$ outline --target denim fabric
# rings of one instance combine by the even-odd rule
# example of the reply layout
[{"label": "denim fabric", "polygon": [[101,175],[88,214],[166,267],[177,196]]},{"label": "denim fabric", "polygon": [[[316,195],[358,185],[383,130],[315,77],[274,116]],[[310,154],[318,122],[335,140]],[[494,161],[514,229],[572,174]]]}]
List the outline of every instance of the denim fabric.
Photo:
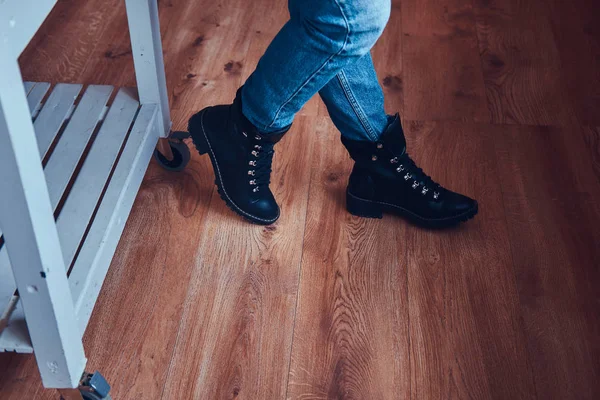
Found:
[{"label": "denim fabric", "polygon": [[289,0],[290,19],[276,36],[260,60],[256,69],[246,82],[242,91],[243,114],[263,133],[279,131],[292,123],[294,116],[311,97],[319,92],[327,107],[333,121],[342,134],[349,139],[374,141],[382,134],[389,122],[383,107],[383,93],[378,81],[369,52],[387,24],[391,8],[391,0]]}]

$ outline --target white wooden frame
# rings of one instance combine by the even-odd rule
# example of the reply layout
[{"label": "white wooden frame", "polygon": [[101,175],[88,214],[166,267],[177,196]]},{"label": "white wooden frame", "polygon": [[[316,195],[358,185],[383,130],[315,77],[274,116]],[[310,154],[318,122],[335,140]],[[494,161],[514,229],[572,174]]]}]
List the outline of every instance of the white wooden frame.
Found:
[{"label": "white wooden frame", "polygon": [[[169,135],[171,125],[159,25],[157,0],[125,0],[129,24],[140,103],[127,91],[120,90],[113,102],[116,106],[105,109],[101,115],[85,119],[74,108],[73,102],[81,89],[78,85],[55,87],[46,103],[57,102],[51,107],[65,114],[54,118],[40,105],[50,86],[25,84],[25,91],[17,59],[55,4],[57,0],[1,0],[0,5],[0,228],[5,242],[0,254],[0,300],[8,297],[10,305],[0,303],[0,351],[12,349],[1,346],[4,335],[19,343],[11,350],[34,351],[44,386],[48,388],[77,388],[86,364],[82,337],[144,174],[158,140]],[[87,177],[75,180],[56,223],[53,212],[72,173],[61,173],[62,184],[50,180],[54,175],[51,158],[45,170],[41,162],[59,128],[67,119],[72,125],[80,121],[92,121],[83,138],[79,135],[77,145],[67,140],[70,124],[64,131],[50,157],[62,162],[53,152],[89,149],[79,172]],[[35,128],[31,118],[39,113],[46,126],[55,125],[52,132],[43,137]],[[100,95],[86,92],[81,101],[94,101]],[[18,315],[25,315],[28,333],[19,322]],[[80,157],[79,153],[68,162],[72,170]],[[91,221],[84,241],[80,242],[86,222]],[[101,187],[93,187],[96,178],[107,184]],[[99,129],[92,144],[87,143],[95,129]],[[12,268],[12,275],[1,268],[8,263]],[[74,258],[70,277],[65,274]],[[102,95],[104,88],[91,88]],[[107,153],[113,154],[111,159],[100,156]],[[56,166],[55,171],[64,171],[64,166]],[[95,163],[104,164],[96,172]],[[19,296],[13,296],[15,284]],[[59,103],[66,98],[70,103]]]}]

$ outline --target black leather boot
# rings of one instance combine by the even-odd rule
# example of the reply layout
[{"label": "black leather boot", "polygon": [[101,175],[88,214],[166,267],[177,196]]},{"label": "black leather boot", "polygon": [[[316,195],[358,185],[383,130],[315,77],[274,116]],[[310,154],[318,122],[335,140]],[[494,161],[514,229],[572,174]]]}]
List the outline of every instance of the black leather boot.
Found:
[{"label": "black leather boot", "polygon": [[347,189],[347,208],[350,213],[361,217],[381,218],[384,212],[398,214],[419,225],[430,228],[448,227],[474,217],[478,211],[478,205],[475,200],[441,187],[419,168],[406,152],[406,143],[399,116],[396,115],[378,142],[355,141],[342,138],[342,141],[355,161]]},{"label": "black leather boot", "polygon": [[231,209],[251,222],[264,225],[272,224],[279,218],[280,210],[269,187],[272,161],[274,153],[274,146],[290,128],[274,133],[262,134],[242,115],[240,89],[232,105],[222,105],[205,108],[189,119],[188,129],[195,145],[200,154],[209,154],[215,174],[219,194]]}]

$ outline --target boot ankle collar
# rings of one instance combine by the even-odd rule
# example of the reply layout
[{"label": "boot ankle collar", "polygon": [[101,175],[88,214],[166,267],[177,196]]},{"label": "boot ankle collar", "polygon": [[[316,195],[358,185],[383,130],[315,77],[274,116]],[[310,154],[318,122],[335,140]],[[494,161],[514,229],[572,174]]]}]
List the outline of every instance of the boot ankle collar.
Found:
[{"label": "boot ankle collar", "polygon": [[350,140],[342,136],[341,140],[353,159],[358,162],[371,161],[375,161],[383,155],[398,157],[402,156],[406,150],[406,143],[399,115],[397,113],[391,120],[386,130],[382,135],[379,140],[375,142]]},{"label": "boot ankle collar", "polygon": [[267,143],[276,143],[288,132],[292,125],[289,126],[274,132],[266,133],[260,132],[245,116],[242,111],[242,97],[241,95],[243,86],[238,89],[232,105],[232,118],[235,122],[237,128],[241,134],[251,140],[260,141]]},{"label": "boot ankle collar", "polygon": [[380,139],[377,143],[377,149],[385,148],[389,151],[396,156],[401,156],[405,153],[406,149],[406,142],[405,137],[402,126],[401,120],[399,114],[395,114],[395,115],[385,131],[382,135]]}]

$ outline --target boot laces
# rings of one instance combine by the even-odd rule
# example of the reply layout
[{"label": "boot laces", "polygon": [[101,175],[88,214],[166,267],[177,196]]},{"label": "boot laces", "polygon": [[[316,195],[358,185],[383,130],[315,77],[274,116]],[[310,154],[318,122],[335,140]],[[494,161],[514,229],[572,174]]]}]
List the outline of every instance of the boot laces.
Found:
[{"label": "boot laces", "polygon": [[249,160],[249,168],[248,172],[249,178],[249,183],[253,188],[253,192],[259,192],[261,187],[269,186],[270,182],[270,178],[272,170],[272,163],[274,152],[274,143],[261,143],[259,137],[256,137],[250,152]]},{"label": "boot laces", "polygon": [[394,157],[390,160],[391,164],[396,164],[396,172],[400,173],[404,181],[411,183],[412,189],[420,191],[422,195],[426,195],[431,191],[434,199],[438,200],[444,189],[441,185],[436,182],[420,168],[406,151],[401,157]]}]

